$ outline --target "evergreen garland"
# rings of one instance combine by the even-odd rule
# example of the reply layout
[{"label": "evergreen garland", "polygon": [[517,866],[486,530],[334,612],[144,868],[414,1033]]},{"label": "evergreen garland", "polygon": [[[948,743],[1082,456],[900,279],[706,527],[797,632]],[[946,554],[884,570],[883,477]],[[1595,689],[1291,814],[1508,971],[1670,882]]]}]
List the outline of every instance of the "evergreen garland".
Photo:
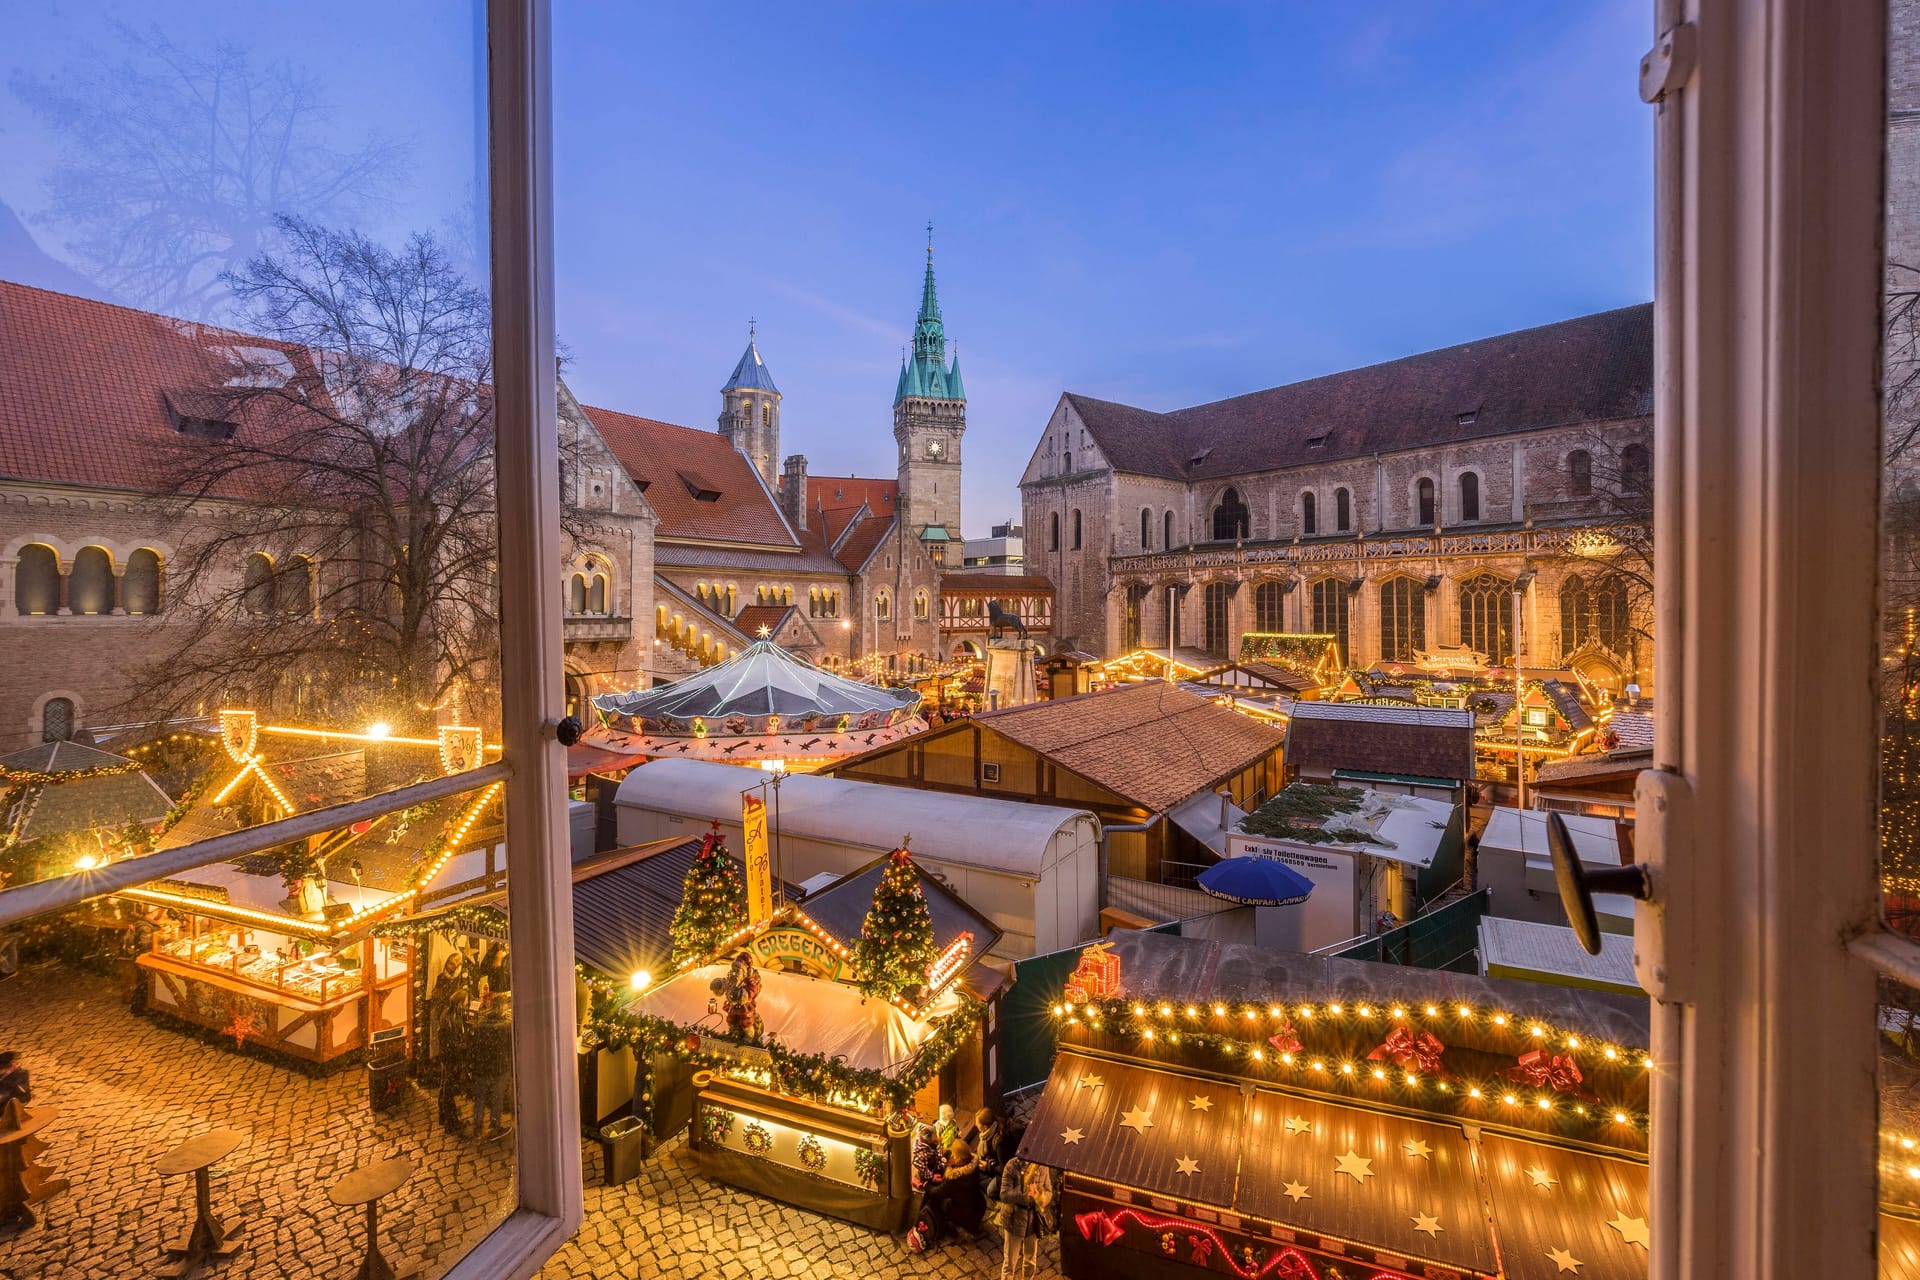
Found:
[{"label": "evergreen garland", "polygon": [[853,961],[861,992],[870,997],[891,998],[924,985],[936,954],[932,922],[918,874],[905,845],[891,853],[855,947]]},{"label": "evergreen garland", "polygon": [[747,921],[747,889],[740,869],[727,852],[717,821],[705,838],[683,882],[683,898],[671,922],[671,958],[676,964],[709,957]]}]

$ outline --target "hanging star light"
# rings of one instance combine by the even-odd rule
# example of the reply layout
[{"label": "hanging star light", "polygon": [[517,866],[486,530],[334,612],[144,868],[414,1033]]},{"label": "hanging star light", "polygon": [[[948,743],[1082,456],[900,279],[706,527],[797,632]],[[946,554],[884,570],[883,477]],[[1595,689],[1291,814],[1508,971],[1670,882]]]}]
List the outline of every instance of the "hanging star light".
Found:
[{"label": "hanging star light", "polygon": [[1373,1175],[1370,1158],[1363,1158],[1350,1148],[1348,1152],[1336,1158],[1336,1172],[1347,1174],[1363,1184],[1366,1178]]},{"label": "hanging star light", "polygon": [[1566,1273],[1577,1273],[1584,1263],[1573,1256],[1569,1249],[1563,1248],[1549,1249],[1545,1255],[1556,1265],[1559,1272]]}]

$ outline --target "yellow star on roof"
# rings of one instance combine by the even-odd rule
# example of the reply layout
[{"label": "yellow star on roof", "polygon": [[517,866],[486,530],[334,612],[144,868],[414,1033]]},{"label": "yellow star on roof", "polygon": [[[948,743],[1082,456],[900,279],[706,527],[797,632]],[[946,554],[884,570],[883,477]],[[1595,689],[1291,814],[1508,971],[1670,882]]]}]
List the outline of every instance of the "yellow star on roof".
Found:
[{"label": "yellow star on roof", "polygon": [[1577,1273],[1584,1263],[1573,1256],[1570,1251],[1564,1248],[1548,1250],[1546,1256],[1555,1263],[1559,1271],[1563,1273]]},{"label": "yellow star on roof", "polygon": [[1557,1179],[1553,1178],[1544,1168],[1536,1167],[1529,1167],[1525,1172],[1536,1187],[1548,1189],[1557,1184]]},{"label": "yellow star on roof", "polygon": [[1176,1160],[1176,1171],[1181,1174],[1192,1175],[1199,1172],[1198,1162],[1189,1157],[1182,1157]]},{"label": "yellow star on roof", "polygon": [[1435,1236],[1444,1229],[1439,1225],[1436,1215],[1422,1213],[1414,1216],[1412,1220],[1416,1231]]},{"label": "yellow star on roof", "polygon": [[1291,1198],[1297,1203],[1302,1199],[1311,1197],[1306,1185],[1295,1182],[1287,1182],[1283,1189],[1283,1194]]},{"label": "yellow star on roof", "polygon": [[1619,1232],[1624,1243],[1638,1245],[1644,1248],[1650,1248],[1650,1233],[1647,1220],[1643,1218],[1628,1217],[1617,1211],[1615,1218],[1606,1224]]},{"label": "yellow star on roof", "polygon": [[1346,1173],[1362,1184],[1368,1176],[1373,1176],[1370,1158],[1359,1157],[1350,1147],[1348,1152],[1336,1158],[1336,1173]]},{"label": "yellow star on roof", "polygon": [[1192,1109],[1198,1111],[1210,1111],[1214,1103],[1210,1096],[1202,1095],[1194,1095],[1190,1100],[1189,1104]]},{"label": "yellow star on roof", "polygon": [[1124,1113],[1121,1123],[1122,1127],[1132,1127],[1143,1136],[1148,1128],[1152,1127],[1153,1122],[1149,1110],[1135,1108]]},{"label": "yellow star on roof", "polygon": [[1431,1147],[1425,1141],[1418,1139],[1410,1139],[1403,1143],[1403,1148],[1410,1157],[1423,1158],[1431,1158]]},{"label": "yellow star on roof", "polygon": [[757,628],[756,635],[760,638],[768,638],[771,634],[770,628],[764,623]]},{"label": "yellow star on roof", "polygon": [[1103,1080],[1098,1074],[1088,1073],[1079,1078],[1076,1087],[1086,1089],[1103,1088]]},{"label": "yellow star on roof", "polygon": [[1062,1142],[1067,1145],[1074,1145],[1080,1143],[1084,1137],[1083,1129],[1069,1127],[1062,1132]]},{"label": "yellow star on roof", "polygon": [[1302,1117],[1288,1117],[1285,1122],[1285,1129],[1288,1135],[1299,1133],[1311,1132],[1311,1124]]}]

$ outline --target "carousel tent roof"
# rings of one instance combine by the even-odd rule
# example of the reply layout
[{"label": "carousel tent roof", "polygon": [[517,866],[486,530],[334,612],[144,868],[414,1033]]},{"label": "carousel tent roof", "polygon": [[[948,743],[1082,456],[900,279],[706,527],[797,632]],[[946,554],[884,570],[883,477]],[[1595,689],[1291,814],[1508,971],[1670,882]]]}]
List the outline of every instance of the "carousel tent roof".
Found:
[{"label": "carousel tent roof", "polygon": [[596,709],[621,716],[717,720],[733,715],[799,717],[811,712],[827,715],[862,715],[872,711],[891,712],[912,706],[920,696],[911,690],[882,688],[835,676],[789,653],[770,640],[758,641],[727,661],[670,684],[646,691],[601,695],[592,700]]}]

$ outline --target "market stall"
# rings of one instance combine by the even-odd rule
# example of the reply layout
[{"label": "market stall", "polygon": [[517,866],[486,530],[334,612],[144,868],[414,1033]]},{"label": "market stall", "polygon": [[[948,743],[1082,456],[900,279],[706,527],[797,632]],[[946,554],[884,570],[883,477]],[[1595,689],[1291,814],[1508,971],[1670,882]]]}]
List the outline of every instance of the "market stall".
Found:
[{"label": "market stall", "polygon": [[[904,848],[799,903],[782,905],[757,924],[738,926],[747,915],[738,875],[715,834],[688,873],[682,911],[675,913],[673,972],[661,981],[593,979],[582,1052],[631,1049],[643,1078],[635,1086],[636,1119],[648,1124],[655,1110],[690,1116],[690,1144],[705,1175],[793,1204],[887,1231],[902,1227],[911,1199],[905,1113],[931,1118],[942,1102],[978,1107],[997,1083],[997,1046],[988,1027],[1006,977],[979,958],[998,938],[993,925],[916,867]],[[689,1067],[690,1075],[658,1070],[662,1063]]]},{"label": "market stall", "polygon": [[1055,1008],[1061,1048],[1022,1144],[1022,1156],[1061,1171],[1061,1258],[1068,1277],[1234,1276],[1241,1280],[1323,1280],[1356,1273],[1382,1280],[1432,1276],[1641,1280],[1648,1258],[1646,1002],[1155,935],[1120,935],[1111,949],[1088,955]]}]

